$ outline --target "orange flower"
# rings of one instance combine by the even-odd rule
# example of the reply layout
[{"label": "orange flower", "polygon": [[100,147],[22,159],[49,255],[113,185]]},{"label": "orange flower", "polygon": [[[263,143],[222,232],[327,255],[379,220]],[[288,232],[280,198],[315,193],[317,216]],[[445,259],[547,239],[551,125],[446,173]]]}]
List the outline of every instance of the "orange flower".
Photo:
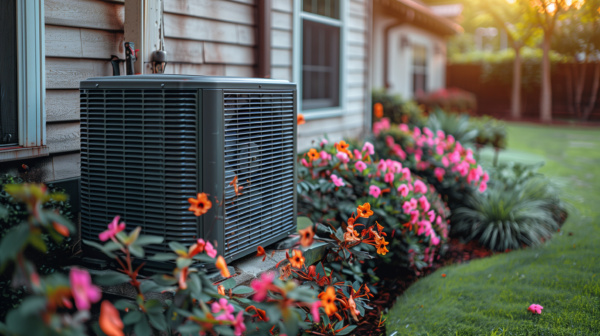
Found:
[{"label": "orange flower", "polygon": [[446,274],[442,274],[442,277],[446,277]]},{"label": "orange flower", "polygon": [[313,161],[319,159],[320,155],[318,151],[316,149],[312,148],[311,148],[307,154],[308,154],[310,162],[311,161]]},{"label": "orange flower", "polygon": [[184,267],[180,272],[179,274],[179,278],[178,283],[179,281],[179,287],[183,290],[185,290],[187,287],[187,282],[186,284],[188,273],[188,267]]},{"label": "orange flower", "polygon": [[226,278],[230,277],[231,275],[229,271],[226,263],[223,257],[222,256],[218,256],[215,266],[220,270],[222,276]]},{"label": "orange flower", "polygon": [[60,234],[65,237],[68,237],[69,235],[69,231],[67,227],[59,223],[55,222],[52,223],[54,229]]},{"label": "orange flower", "polygon": [[241,190],[243,189],[243,186],[238,186],[237,182],[238,180],[237,174],[233,179],[229,184],[229,185],[234,187],[234,189],[236,196],[240,196],[242,194]]},{"label": "orange flower", "polygon": [[382,118],[384,114],[383,111],[383,105],[380,103],[375,103],[374,106],[374,114],[376,118]]},{"label": "orange flower", "polygon": [[358,237],[358,232],[354,230],[349,230],[345,233],[344,234],[344,241],[347,242],[357,242],[361,240]]},{"label": "orange flower", "polygon": [[252,305],[250,305],[244,310],[247,312],[249,312],[254,309],[255,313],[252,317],[253,318],[257,318],[262,321],[268,321],[268,317],[266,316],[266,312],[263,310],[259,309]]},{"label": "orange flower", "polygon": [[265,251],[263,247],[262,246],[258,246],[257,249],[257,257],[259,257],[263,256],[262,262],[263,260],[264,262],[267,256]]},{"label": "orange flower", "polygon": [[305,124],[305,119],[303,115],[304,114],[298,113],[297,118],[297,125],[301,125]]},{"label": "orange flower", "polygon": [[383,237],[379,237],[381,238],[376,238],[375,242],[376,242],[377,253],[382,255],[386,255],[385,254],[390,251],[385,247],[390,243],[388,241],[387,243]]},{"label": "orange flower", "polygon": [[350,310],[351,315],[355,321],[358,321],[358,316],[360,316],[360,311],[357,309],[356,304],[353,298],[352,299],[352,295],[350,295],[350,296],[348,299],[348,303]]},{"label": "orange flower", "polygon": [[293,268],[301,268],[303,265],[305,261],[305,259],[303,256],[301,251],[299,250],[293,250],[293,254],[291,258],[289,256],[288,259]]},{"label": "orange flower", "polygon": [[280,275],[279,279],[282,280],[284,280],[288,278],[291,274],[291,264],[286,264],[288,265],[283,266],[279,269]]},{"label": "orange flower", "polygon": [[370,205],[369,203],[365,203],[361,206],[358,206],[357,208],[357,212],[360,217],[367,218],[373,215],[373,211],[370,209]]},{"label": "orange flower", "polygon": [[338,143],[335,143],[335,147],[338,152],[343,152],[347,154],[349,158],[353,158],[353,157],[352,153],[348,150],[349,146],[344,140],[342,140]]},{"label": "orange flower", "polygon": [[99,325],[102,330],[106,335],[111,336],[124,336],[123,329],[124,325],[121,319],[118,310],[108,301],[106,300],[101,303],[101,309],[99,319]]},{"label": "orange flower", "polygon": [[198,193],[197,195],[197,199],[191,198],[187,199],[191,205],[189,209],[187,210],[192,211],[193,211],[196,216],[200,216],[206,213],[212,206],[212,204],[210,200],[208,200],[208,195],[205,193]]},{"label": "orange flower", "polygon": [[217,288],[218,290],[218,294],[225,296],[226,295],[225,293],[225,289],[223,285],[219,285]]},{"label": "orange flower", "polygon": [[307,247],[313,244],[314,238],[314,233],[313,228],[314,227],[310,226],[302,230],[299,230],[300,238],[300,243],[303,247]]},{"label": "orange flower", "polygon": [[337,312],[338,309],[335,304],[336,294],[335,296],[335,291],[334,287],[330,286],[326,289],[326,291],[319,294],[318,297],[321,301],[322,307],[324,308],[327,315],[330,316]]}]

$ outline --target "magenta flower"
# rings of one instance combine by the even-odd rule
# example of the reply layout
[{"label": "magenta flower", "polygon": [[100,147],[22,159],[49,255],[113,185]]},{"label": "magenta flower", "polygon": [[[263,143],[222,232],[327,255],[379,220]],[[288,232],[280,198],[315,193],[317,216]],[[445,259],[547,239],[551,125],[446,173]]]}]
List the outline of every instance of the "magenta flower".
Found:
[{"label": "magenta flower", "polygon": [[482,177],[482,182],[487,183],[489,180],[489,174],[486,172],[485,172]]},{"label": "magenta flower", "polygon": [[391,172],[386,173],[384,177],[384,182],[389,183],[393,183],[394,179],[395,176],[393,172],[389,171]]},{"label": "magenta flower", "polygon": [[409,189],[407,185],[405,184],[401,184],[398,188],[397,190],[400,194],[403,197],[407,197],[408,193],[409,193]]},{"label": "magenta flower", "polygon": [[336,155],[336,156],[341,162],[345,164],[349,162],[349,158],[347,154],[343,152],[338,152]]},{"label": "magenta flower", "polygon": [[443,168],[437,167],[434,170],[434,176],[441,182],[443,179],[444,173],[445,175],[445,170]]},{"label": "magenta flower", "polygon": [[315,323],[319,323],[320,322],[320,318],[319,309],[321,306],[321,301],[316,301],[311,304],[310,310],[313,317],[313,319]]},{"label": "magenta flower", "polygon": [[428,221],[423,220],[418,222],[418,230],[417,234],[420,235],[425,234],[425,233],[429,234],[432,228],[431,225],[432,224]]},{"label": "magenta flower", "polygon": [[427,193],[428,189],[426,185],[420,180],[416,180],[414,184],[414,192],[422,194]]},{"label": "magenta flower", "polygon": [[438,138],[443,139],[441,140],[445,139],[445,135],[444,131],[440,130],[439,129],[436,133]]},{"label": "magenta flower", "polygon": [[431,237],[431,244],[435,245],[439,245],[440,241],[440,239],[441,238],[437,237],[433,232],[430,237]]},{"label": "magenta flower", "polygon": [[251,288],[256,292],[253,297],[253,300],[260,302],[264,301],[267,297],[268,291],[273,282],[274,277],[275,279],[275,274],[271,272],[261,274],[260,279],[256,279],[251,282]]},{"label": "magenta flower", "polygon": [[401,124],[398,126],[400,130],[404,132],[408,132],[409,130],[409,128],[407,124]]},{"label": "magenta flower", "polygon": [[345,186],[345,184],[341,178],[334,174],[332,174],[331,177],[333,183],[338,187],[340,187]]},{"label": "magenta flower", "polygon": [[536,304],[532,304],[528,307],[528,311],[529,311],[534,314],[541,314],[543,307],[540,305]]},{"label": "magenta flower", "polygon": [[99,237],[100,241],[106,241],[116,236],[116,234],[117,234],[125,229],[125,224],[124,222],[118,223],[119,222],[120,216],[115,216],[112,222],[108,224],[108,230],[105,231],[99,234]]},{"label": "magenta flower", "polygon": [[449,165],[449,161],[447,156],[443,156],[445,157],[442,157],[441,161],[444,166],[444,167],[448,167]]},{"label": "magenta flower", "polygon": [[374,155],[374,145],[369,142],[365,142],[365,144],[363,146],[362,151],[365,152],[365,151],[370,155]]},{"label": "magenta flower", "polygon": [[402,171],[402,178],[405,180],[410,180],[411,177],[411,173],[409,168],[403,168]]},{"label": "magenta flower", "polygon": [[217,251],[210,242],[206,242],[205,249],[206,252],[208,256],[209,256],[212,258],[216,258],[217,254]]},{"label": "magenta flower", "polygon": [[372,185],[371,185],[369,190],[369,194],[376,198],[378,198],[379,197],[381,193],[381,189],[379,187]]},{"label": "magenta flower", "polygon": [[381,173],[385,173],[387,169],[387,166],[385,161],[381,159],[377,166],[377,170],[381,172]]},{"label": "magenta flower", "polygon": [[362,173],[367,167],[367,165],[362,161],[357,161],[355,164],[355,168],[360,172]]},{"label": "magenta flower", "polygon": [[416,224],[419,218],[420,214],[421,213],[417,210],[411,210],[410,213],[410,223]]},{"label": "magenta flower", "polygon": [[434,222],[436,214],[435,214],[434,210],[430,210],[428,213],[427,211],[427,215],[430,222]]},{"label": "magenta flower", "polygon": [[430,204],[425,196],[423,196],[418,199],[419,204],[423,210],[425,212],[429,211],[430,207]]},{"label": "magenta flower", "polygon": [[233,325],[234,327],[234,335],[236,336],[240,336],[246,331],[246,327],[244,323],[244,321],[243,310],[239,312],[235,318]]},{"label": "magenta flower", "polygon": [[232,313],[234,312],[234,307],[224,298],[222,298],[215,302],[211,305],[212,312],[215,314],[222,312],[219,316],[216,317],[216,320],[219,320],[234,321],[234,317]]},{"label": "magenta flower", "polygon": [[306,167],[310,167],[311,165],[307,162],[305,158],[302,158],[301,160],[301,164]]},{"label": "magenta flower", "polygon": [[393,146],[393,150],[396,156],[397,155],[401,160],[405,160],[407,155],[405,151],[403,151],[400,145],[397,144]]},{"label": "magenta flower", "polygon": [[407,201],[405,202],[404,202],[402,206],[404,213],[410,213],[410,212],[413,208],[411,202]]},{"label": "magenta flower", "polygon": [[328,144],[328,140],[326,139],[322,139],[320,143],[320,147],[322,148],[323,147],[327,144]]},{"label": "magenta flower", "polygon": [[320,154],[320,158],[323,160],[331,160],[332,156],[328,153],[325,151],[321,151]]},{"label": "magenta flower", "polygon": [[70,280],[71,290],[76,306],[79,310],[88,310],[91,308],[91,304],[99,301],[101,297],[101,293],[100,289],[92,284],[90,275],[87,271],[76,268],[71,268],[69,276]]},{"label": "magenta flower", "polygon": [[485,190],[487,189],[487,183],[483,182],[481,182],[479,186],[479,190],[481,194],[482,193],[486,191]]}]

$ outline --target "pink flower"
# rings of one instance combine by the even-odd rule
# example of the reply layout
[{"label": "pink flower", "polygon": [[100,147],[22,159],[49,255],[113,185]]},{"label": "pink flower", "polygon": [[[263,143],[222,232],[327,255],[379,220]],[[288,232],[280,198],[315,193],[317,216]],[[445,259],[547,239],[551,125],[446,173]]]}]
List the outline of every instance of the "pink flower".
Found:
[{"label": "pink flower", "polygon": [[357,161],[355,164],[355,168],[360,172],[362,173],[367,167],[367,165],[362,161]]},{"label": "pink flower", "polygon": [[412,208],[415,209],[417,208],[418,202],[415,198],[411,198],[410,203]]},{"label": "pink flower", "polygon": [[474,159],[472,150],[471,149],[467,149],[465,160],[466,161],[471,164],[472,164],[476,163],[475,159]]},{"label": "pink flower", "polygon": [[469,172],[469,164],[465,161],[464,161],[460,163],[456,168],[461,176],[466,176]]},{"label": "pink flower", "polygon": [[359,160],[361,159],[362,155],[362,153],[356,149],[354,149],[353,152],[355,158]]},{"label": "pink flower", "polygon": [[262,273],[260,279],[253,280],[251,283],[251,288],[256,292],[253,297],[253,300],[260,302],[264,301],[267,296],[269,287],[272,285],[275,274],[271,272]]},{"label": "pink flower", "polygon": [[431,224],[429,221],[423,220],[418,222],[418,230],[417,234],[420,235],[424,234],[425,233],[429,233],[431,229]]},{"label": "pink flower", "polygon": [[382,172],[383,173],[387,170],[387,166],[385,161],[384,160],[380,160],[380,161],[377,166],[378,171]]},{"label": "pink flower", "polygon": [[246,327],[244,323],[244,321],[243,310],[237,314],[233,324],[234,328],[234,335],[236,336],[240,336],[246,331]]},{"label": "pink flower", "polygon": [[418,210],[414,210],[410,211],[410,223],[416,224],[417,220],[418,221],[420,213]]},{"label": "pink flower", "polygon": [[337,175],[333,174],[331,176],[332,181],[337,187],[341,187],[345,186],[345,184],[342,179],[343,178],[339,178]]},{"label": "pink flower", "polygon": [[232,313],[234,312],[234,307],[224,298],[222,298],[215,302],[211,305],[211,307],[213,314],[217,314],[217,313],[221,312],[223,313],[216,317],[216,320],[222,320],[233,321],[234,317]]},{"label": "pink flower", "polygon": [[115,216],[112,222],[108,224],[108,230],[105,231],[99,234],[99,237],[100,241],[106,241],[116,236],[116,234],[117,234],[125,229],[125,224],[124,222],[118,223],[119,222],[120,216]]},{"label": "pink flower", "polygon": [[405,160],[407,155],[406,154],[402,149],[400,145],[396,144],[393,147],[394,154],[398,156],[401,160]]},{"label": "pink flower", "polygon": [[386,144],[388,147],[392,147],[395,143],[394,138],[391,136],[386,136],[385,139]]},{"label": "pink flower", "polygon": [[313,321],[316,323],[318,323],[320,322],[320,318],[319,309],[321,306],[321,301],[316,301],[311,304],[310,309],[311,313],[313,317]]},{"label": "pink flower", "polygon": [[328,140],[326,139],[322,139],[320,143],[320,147],[322,148],[323,147],[327,144],[328,144]]},{"label": "pink flower", "polygon": [[413,131],[414,133],[414,137],[419,137],[421,135],[421,131],[418,127],[414,127]]},{"label": "pink flower", "polygon": [[487,183],[489,180],[489,174],[486,172],[485,172],[482,177],[482,182]]},{"label": "pink flower", "polygon": [[306,167],[311,167],[311,165],[307,162],[305,158],[302,158],[301,160],[301,164]]},{"label": "pink flower", "polygon": [[445,134],[442,130],[438,130],[436,133],[438,138],[443,139],[441,140],[445,139]]},{"label": "pink flower", "polygon": [[428,189],[426,185],[420,180],[416,180],[414,184],[414,192],[422,194],[427,193]]},{"label": "pink flower", "polygon": [[534,314],[541,314],[543,307],[541,305],[535,304],[533,304],[528,307],[528,311],[529,311]]},{"label": "pink flower", "polygon": [[328,153],[325,151],[321,151],[320,154],[320,158],[323,160],[331,160],[332,156]]},{"label": "pink flower", "polygon": [[398,126],[401,131],[405,132],[409,132],[409,128],[407,124],[401,124]]},{"label": "pink flower", "polygon": [[402,179],[405,180],[410,180],[411,176],[411,173],[409,168],[403,168],[402,171]]},{"label": "pink flower", "polygon": [[448,160],[449,158],[450,162],[457,164],[460,160],[461,159],[460,152],[457,150],[454,151],[448,155]]},{"label": "pink flower", "polygon": [[437,155],[443,155],[444,153],[444,147],[441,145],[437,145],[435,149]]},{"label": "pink flower", "polygon": [[369,194],[376,198],[378,198],[379,197],[381,193],[381,189],[378,187],[374,185],[371,185],[369,190]]},{"label": "pink flower", "polygon": [[423,132],[428,138],[432,138],[433,137],[433,133],[429,128],[425,127],[423,128]]},{"label": "pink flower", "polygon": [[431,240],[431,244],[435,245],[439,245],[440,241],[440,238],[438,237],[433,233],[430,236]]},{"label": "pink flower", "polygon": [[442,157],[441,161],[444,166],[444,167],[448,167],[449,165],[449,161],[447,157],[445,156],[443,157]]},{"label": "pink flower", "polygon": [[453,144],[455,142],[455,138],[451,135],[448,135],[447,139],[448,143],[449,144]]},{"label": "pink flower", "polygon": [[101,297],[101,293],[100,289],[92,284],[90,275],[87,271],[72,267],[69,274],[71,291],[75,302],[76,307],[80,310],[88,310],[91,308],[91,304],[99,301]]},{"label": "pink flower", "polygon": [[441,182],[443,179],[444,173],[445,175],[445,171],[444,169],[440,167],[436,167],[434,170],[434,176]]},{"label": "pink flower", "polygon": [[406,198],[409,192],[408,186],[405,184],[401,184],[397,189],[401,196]]},{"label": "pink flower", "polygon": [[434,222],[435,216],[436,216],[434,210],[431,210],[427,212],[428,218],[430,222]]},{"label": "pink flower", "polygon": [[374,145],[369,142],[365,142],[365,144],[363,146],[362,151],[365,152],[365,151],[370,155],[374,155]]},{"label": "pink flower", "polygon": [[430,204],[425,196],[421,196],[418,200],[419,204],[423,210],[425,212],[429,211],[430,207]]},{"label": "pink flower", "polygon": [[408,214],[413,208],[411,202],[409,201],[407,201],[403,203],[402,207],[404,212]]},{"label": "pink flower", "polygon": [[393,172],[389,172],[385,174],[384,178],[384,182],[389,183],[393,183],[394,179],[394,174]]},{"label": "pink flower", "polygon": [[479,190],[481,194],[482,193],[486,191],[485,190],[487,189],[487,183],[485,182],[481,182],[479,186]]},{"label": "pink flower", "polygon": [[207,242],[205,246],[205,250],[208,256],[209,256],[212,258],[216,258],[217,254],[217,251],[210,242]]},{"label": "pink flower", "polygon": [[343,152],[338,152],[336,155],[337,158],[344,164],[349,162],[349,158],[347,154]]}]

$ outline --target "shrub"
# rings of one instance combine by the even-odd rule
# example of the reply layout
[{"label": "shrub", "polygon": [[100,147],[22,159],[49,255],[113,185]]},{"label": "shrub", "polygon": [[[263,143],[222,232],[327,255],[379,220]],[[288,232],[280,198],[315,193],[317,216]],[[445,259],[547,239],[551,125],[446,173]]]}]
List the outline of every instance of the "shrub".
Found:
[{"label": "shrub", "polygon": [[393,95],[386,92],[384,88],[380,90],[374,90],[372,94],[372,102],[374,105],[373,116],[373,120],[378,120],[382,118],[387,118],[396,123],[404,123],[417,126],[423,126],[426,119],[423,112],[422,108],[417,105],[414,101],[404,99],[399,95]]},{"label": "shrub", "polygon": [[563,202],[555,195],[559,194],[547,178],[537,172],[538,166],[529,166],[518,164],[508,164],[500,167],[493,172],[491,179],[490,187],[484,195],[477,197],[470,197],[464,206],[453,211],[453,232],[466,240],[476,239],[492,250],[501,251],[540,244],[558,230],[566,218],[566,212]]},{"label": "shrub", "polygon": [[475,94],[469,92],[458,88],[443,88],[433,92],[418,95],[416,99],[419,104],[423,104],[427,111],[432,111],[438,108],[454,113],[458,113],[475,114],[477,107],[477,100]]},{"label": "shrub", "polygon": [[475,143],[479,148],[490,145],[496,149],[502,149],[506,148],[506,127],[504,123],[492,117],[486,116],[479,118],[471,118],[470,122],[471,124],[471,128],[476,132]]},{"label": "shrub", "polygon": [[354,210],[353,204],[367,202],[378,208],[374,210],[376,223],[364,221],[357,221],[361,226],[367,228],[381,224],[390,241],[389,254],[383,253],[385,261],[397,263],[418,270],[431,264],[435,256],[444,249],[448,234],[447,217],[449,213],[447,207],[433,188],[411,174],[410,170],[397,161],[389,160],[372,161],[373,147],[370,143],[365,143],[362,150],[351,150],[344,140],[332,145],[323,140],[318,150],[314,148],[300,155],[301,165],[298,169],[299,178],[298,187],[298,211],[318,223],[341,222],[348,222]]},{"label": "shrub", "polygon": [[463,144],[473,143],[478,135],[478,129],[475,129],[470,117],[465,114],[459,114],[445,113],[444,110],[437,108],[429,116],[426,126],[434,132],[442,131],[447,135],[452,135],[455,139],[457,141]]},{"label": "shrub", "polygon": [[464,147],[451,135],[447,135],[442,131],[433,132],[427,127],[422,128],[415,127],[411,129],[407,124],[391,125],[386,118],[373,124],[376,153],[383,158],[398,159],[416,175],[423,177],[429,183],[433,185],[447,203],[451,210],[462,205],[466,196],[485,191],[489,176],[477,162],[473,155],[473,151]]}]

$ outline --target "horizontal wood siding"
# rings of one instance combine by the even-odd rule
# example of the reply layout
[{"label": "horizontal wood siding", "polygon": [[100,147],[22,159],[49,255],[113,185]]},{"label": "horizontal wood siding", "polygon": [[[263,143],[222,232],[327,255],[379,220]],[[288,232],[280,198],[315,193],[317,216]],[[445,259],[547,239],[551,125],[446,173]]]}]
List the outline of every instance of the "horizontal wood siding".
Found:
[{"label": "horizontal wood siding", "polygon": [[367,48],[368,20],[370,0],[348,0],[348,14],[346,23],[345,60],[345,80],[343,84],[345,88],[345,108],[341,116],[331,118],[310,120],[306,124],[299,127],[298,147],[300,151],[315,145],[313,141],[318,140],[326,134],[330,140],[335,141],[342,139],[363,137],[365,128],[365,109],[369,92],[368,81]]},{"label": "horizontal wood siding", "polygon": [[46,141],[50,151],[50,157],[42,160],[32,161],[29,165],[36,170],[43,181],[54,181],[80,177],[80,132],[79,81],[92,77],[112,75],[112,68],[109,61],[112,54],[124,59],[123,35],[124,11],[123,3],[116,1],[88,0],[44,0],[45,25],[46,85],[46,130],[47,134]]},{"label": "horizontal wood siding", "polygon": [[165,0],[165,46],[168,53],[169,62],[166,69],[166,73],[183,74],[238,76],[249,77],[255,76],[257,63],[256,46],[256,7],[254,1],[202,0]]},{"label": "horizontal wood siding", "polygon": [[282,79],[291,81],[293,76],[292,67],[293,37],[293,0],[272,0],[271,17],[271,77],[277,79]]}]

